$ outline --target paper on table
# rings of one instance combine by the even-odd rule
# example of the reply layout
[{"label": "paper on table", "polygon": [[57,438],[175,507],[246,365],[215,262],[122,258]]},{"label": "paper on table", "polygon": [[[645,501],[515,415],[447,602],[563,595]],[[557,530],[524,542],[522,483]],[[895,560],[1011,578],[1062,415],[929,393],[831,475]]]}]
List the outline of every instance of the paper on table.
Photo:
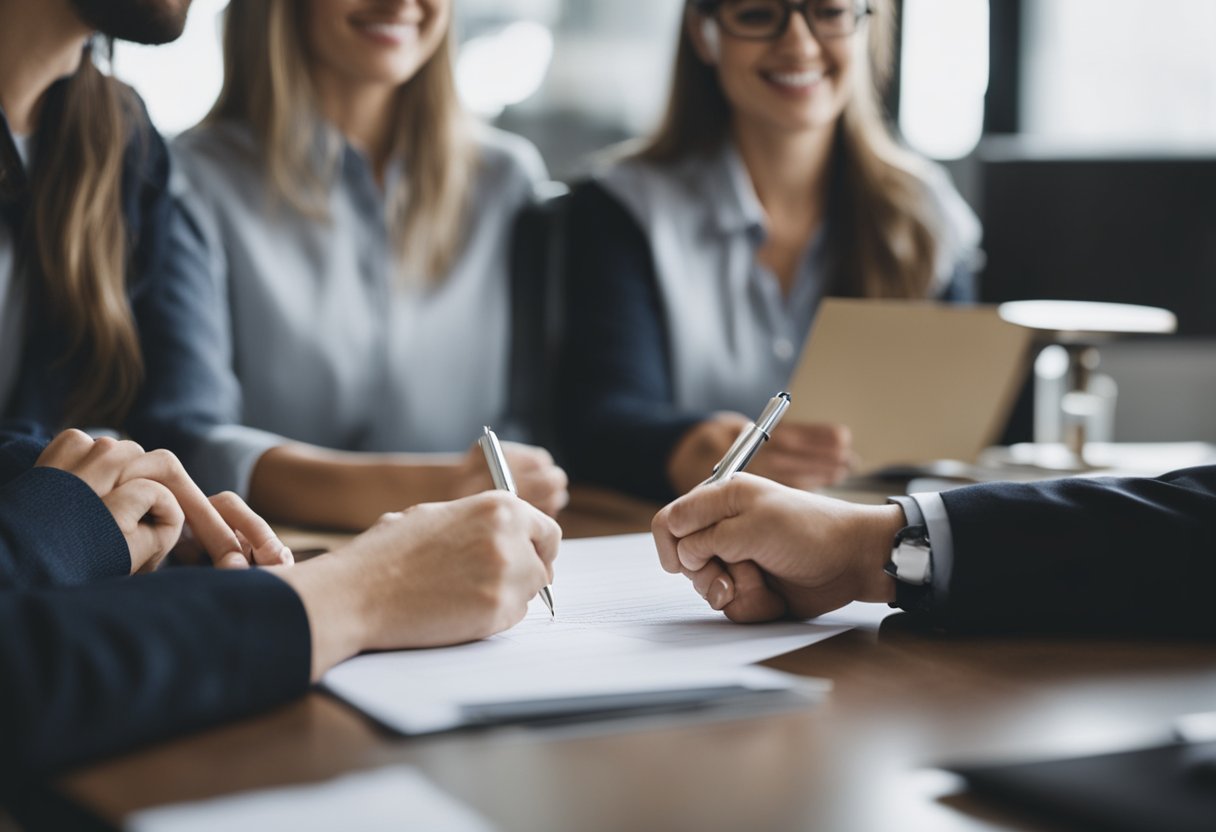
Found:
[{"label": "paper on table", "polygon": [[399,766],[348,775],[326,783],[259,791],[206,801],[155,808],[131,815],[125,827],[130,832],[261,832],[288,828],[296,832],[329,832],[336,829],[355,829],[367,832],[428,832],[439,829],[454,832],[489,832],[494,828],[470,809],[455,801],[410,767]]},{"label": "paper on table", "polygon": [[595,697],[635,697],[636,703],[652,702],[673,691],[750,689],[823,691],[823,684],[744,665],[797,649],[841,632],[877,613],[852,611],[849,621],[740,626],[729,623],[697,596],[687,579],[662,572],[649,534],[564,542],[553,587],[557,611],[556,621],[538,607],[516,629],[480,642],[445,649],[406,651],[360,656],[330,671],[324,679],[325,687],[386,725],[407,733],[425,733],[483,721],[486,713],[502,713],[496,706],[515,702],[523,710],[558,712],[588,710]]}]

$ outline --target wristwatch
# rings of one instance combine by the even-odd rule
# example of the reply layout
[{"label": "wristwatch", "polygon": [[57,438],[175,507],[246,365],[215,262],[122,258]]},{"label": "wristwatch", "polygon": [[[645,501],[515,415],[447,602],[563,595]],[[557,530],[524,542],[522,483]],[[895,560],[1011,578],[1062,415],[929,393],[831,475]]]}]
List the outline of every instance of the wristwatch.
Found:
[{"label": "wristwatch", "polygon": [[932,603],[932,584],[933,570],[932,549],[927,527],[919,505],[911,496],[891,497],[888,502],[898,504],[903,508],[908,524],[897,532],[894,538],[890,557],[884,567],[884,572],[895,579],[895,602],[890,606],[912,612],[929,610]]},{"label": "wristwatch", "polygon": [[890,558],[884,567],[884,571],[899,582],[915,586],[922,586],[930,583],[932,575],[932,556],[927,527],[922,524],[904,526],[895,536]]}]

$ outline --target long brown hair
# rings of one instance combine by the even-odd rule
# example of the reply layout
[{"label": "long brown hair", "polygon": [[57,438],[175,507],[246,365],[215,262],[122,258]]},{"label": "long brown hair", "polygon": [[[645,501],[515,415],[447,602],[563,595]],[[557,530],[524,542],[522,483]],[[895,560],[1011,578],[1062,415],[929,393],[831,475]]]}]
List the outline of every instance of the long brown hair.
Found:
[{"label": "long brown hair", "polygon": [[62,357],[79,371],[69,399],[63,425],[120,427],[135,401],[143,379],[143,362],[135,322],[127,294],[128,242],[122,207],[122,172],[125,149],[132,132],[135,102],[128,89],[103,73],[95,66],[90,49],[76,74],[64,82],[57,113],[37,135],[38,161],[32,172],[32,247],[54,323],[67,334],[67,353]]},{"label": "long brown hair", "polygon": [[[896,22],[890,0],[870,0],[871,13],[867,24],[867,60],[858,62],[854,89],[838,123],[834,157],[833,192],[842,221],[832,223],[832,251],[840,271],[832,293],[873,297],[924,297],[933,282],[941,223],[926,195],[922,161],[896,145],[883,118],[879,95],[889,80],[893,59]],[[718,81],[717,70],[699,59],[685,20],[681,27],[672,86],[664,119],[657,133],[636,157],[656,164],[670,164],[693,156],[713,153],[728,139],[733,111]],[[686,14],[699,14],[689,6]]]},{"label": "long brown hair", "polygon": [[[325,216],[325,197],[341,148],[320,125],[314,87],[310,76],[302,17],[306,4],[295,0],[230,0],[224,24],[224,83],[219,98],[205,120],[233,119],[251,126],[262,150],[272,190],[300,212],[317,217]],[[454,49],[450,28],[438,50],[396,94],[392,153],[403,161],[403,175],[388,196],[387,220],[403,273],[434,281],[447,272],[459,250],[476,157],[471,128],[457,97],[452,60]],[[319,171],[315,165],[317,145],[325,148],[326,162]]]}]

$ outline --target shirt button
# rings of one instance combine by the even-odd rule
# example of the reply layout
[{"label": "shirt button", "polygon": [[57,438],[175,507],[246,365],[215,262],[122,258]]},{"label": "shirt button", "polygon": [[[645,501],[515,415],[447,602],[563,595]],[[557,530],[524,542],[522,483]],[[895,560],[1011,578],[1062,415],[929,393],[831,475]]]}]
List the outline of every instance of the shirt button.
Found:
[{"label": "shirt button", "polygon": [[794,346],[791,340],[787,338],[778,338],[773,343],[773,350],[774,354],[779,360],[788,361],[794,357]]}]

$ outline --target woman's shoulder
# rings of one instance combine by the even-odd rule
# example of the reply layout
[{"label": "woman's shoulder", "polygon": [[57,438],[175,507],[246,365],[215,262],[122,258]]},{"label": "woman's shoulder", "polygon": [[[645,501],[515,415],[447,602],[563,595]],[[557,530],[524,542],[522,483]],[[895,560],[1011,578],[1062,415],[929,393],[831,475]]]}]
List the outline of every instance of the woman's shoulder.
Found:
[{"label": "woman's shoulder", "polygon": [[192,168],[200,168],[227,176],[257,164],[258,153],[257,142],[250,127],[242,122],[228,119],[207,120],[179,135],[171,141],[171,149],[175,160]]},{"label": "woman's shoulder", "polygon": [[641,145],[636,142],[627,142],[600,153],[592,162],[586,178],[587,187],[594,186],[610,196],[627,209],[644,226],[655,216],[691,216],[706,206],[706,183],[713,167],[713,159],[692,157],[670,162],[653,161],[640,153]]}]

